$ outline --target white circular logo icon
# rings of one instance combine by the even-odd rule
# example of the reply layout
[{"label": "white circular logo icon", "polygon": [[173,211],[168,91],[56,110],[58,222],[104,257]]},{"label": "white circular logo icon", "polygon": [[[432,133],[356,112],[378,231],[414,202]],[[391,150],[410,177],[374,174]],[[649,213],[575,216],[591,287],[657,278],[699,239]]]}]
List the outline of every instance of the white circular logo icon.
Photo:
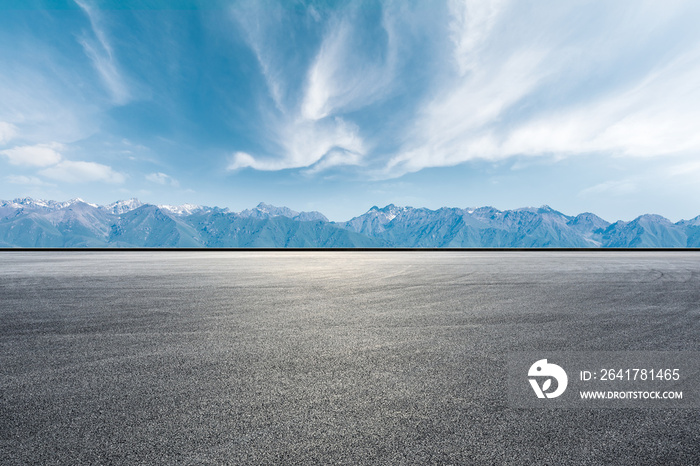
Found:
[{"label": "white circular logo icon", "polygon": [[[541,359],[534,363],[530,368],[528,372],[529,381],[538,398],[555,398],[563,394],[567,387],[568,381],[567,375],[563,368],[555,364],[548,363],[546,359]],[[552,387],[552,380],[556,381],[556,385]]]}]

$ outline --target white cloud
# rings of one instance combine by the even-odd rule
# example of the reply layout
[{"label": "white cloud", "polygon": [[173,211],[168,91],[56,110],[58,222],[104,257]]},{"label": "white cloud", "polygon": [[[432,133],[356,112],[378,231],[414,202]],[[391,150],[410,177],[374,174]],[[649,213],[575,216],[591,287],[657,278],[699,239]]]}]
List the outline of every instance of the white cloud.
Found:
[{"label": "white cloud", "polygon": [[[358,53],[357,43],[363,32],[348,19],[338,20],[329,30],[308,73],[307,84],[300,114],[306,119],[317,120],[342,111],[352,110],[367,105],[380,98],[387,96],[390,85],[394,77],[394,70],[396,63],[396,48],[390,36],[386,59],[371,58],[367,55]],[[388,33],[391,29],[385,29]]]},{"label": "white cloud", "polygon": [[283,23],[284,19],[278,8],[258,8],[254,2],[241,2],[246,7],[233,9],[233,18],[242,32],[247,43],[254,53],[264,77],[270,95],[278,111],[285,112],[284,102],[287,92],[287,84],[284,78],[285,74],[284,65],[289,57],[284,57],[276,43],[279,39],[279,32],[284,30],[285,26]]},{"label": "white cloud", "polygon": [[[648,157],[700,153],[700,135],[696,123],[700,118],[700,34],[688,32],[687,25],[683,25],[690,3],[679,3],[675,9],[658,4],[645,4],[643,9],[628,3],[612,7],[597,3],[588,9],[576,3],[540,4],[524,10],[518,3],[463,1],[450,2],[452,51],[457,68],[452,77],[444,80],[442,89],[424,102],[413,123],[406,128],[401,147],[388,162],[380,177],[394,177],[428,167],[449,166],[476,159],[496,160],[516,156],[554,155],[555,159],[579,154],[602,153],[623,156]],[[616,25],[614,35],[605,28],[606,23]],[[639,40],[646,33],[651,36],[647,44]],[[600,22],[587,22],[587,15],[595,16]],[[660,46],[653,35],[667,40]]]},{"label": "white cloud", "polygon": [[33,176],[15,175],[10,175],[5,177],[5,179],[8,183],[22,185],[30,185],[37,186],[46,185],[46,183],[37,177]]},{"label": "white cloud", "polygon": [[337,117],[317,122],[296,122],[286,127],[280,136],[280,141],[285,149],[286,155],[286,163],[291,167],[307,167],[316,163],[332,151],[341,151],[361,155],[365,153],[365,147],[357,126],[347,122]]},{"label": "white cloud", "polygon": [[255,158],[246,152],[238,151],[232,155],[232,159],[230,163],[227,167],[228,170],[234,170],[251,167],[255,169],[256,162]]},{"label": "white cloud", "polygon": [[[89,137],[100,127],[101,113],[110,102],[95,97],[104,93],[100,79],[90,79],[90,62],[81,54],[75,55],[70,47],[57,47],[57,42],[44,39],[47,34],[70,39],[82,36],[73,30],[70,22],[55,30],[39,34],[32,28],[21,27],[14,32],[19,34],[10,52],[2,54],[3,65],[0,70],[0,121],[14,126],[15,139],[19,134],[24,144],[29,145],[46,141],[56,141],[68,143]],[[46,17],[35,24],[39,29],[43,23],[57,25],[57,18],[51,18],[48,11]]]},{"label": "white cloud", "polygon": [[62,148],[61,144],[53,143],[31,146],[21,146],[1,151],[0,153],[7,157],[9,162],[14,165],[18,165],[42,167],[53,165],[61,161],[62,157],[58,151]]},{"label": "white cloud", "polygon": [[8,142],[16,136],[17,130],[16,126],[9,123],[0,121],[0,144],[4,144]]},{"label": "white cloud", "polygon": [[619,196],[634,193],[639,190],[638,185],[633,179],[623,179],[621,180],[614,180],[608,181],[592,186],[581,191],[578,195],[583,196],[603,194]]},{"label": "white cloud", "polygon": [[100,181],[113,184],[119,184],[124,182],[126,178],[124,174],[114,171],[111,167],[97,163],[82,161],[69,161],[65,160],[52,167],[41,170],[39,174],[48,178],[69,183],[91,182]]},{"label": "white cloud", "polygon": [[311,175],[315,174],[336,166],[344,166],[361,165],[363,156],[359,153],[340,149],[332,149],[316,163],[306,170],[305,171],[306,174]]},{"label": "white cloud", "polygon": [[700,82],[700,55],[699,50],[649,74],[639,83],[615,95],[608,95],[522,123],[511,132],[498,149],[502,156],[517,154],[534,155],[545,153],[558,153],[564,155],[591,152],[605,152],[620,155],[642,157],[660,156],[700,150],[700,134],[695,123],[700,117],[700,91],[694,83]]},{"label": "white cloud", "polygon": [[454,44],[454,58],[462,76],[479,65],[477,52],[485,46],[491,31],[498,18],[499,14],[504,8],[506,2],[502,0],[449,0],[448,5],[452,18],[449,27],[451,38]]},{"label": "white cloud", "polygon": [[516,54],[492,67],[473,70],[468,77],[459,79],[453,87],[449,87],[426,105],[420,113],[411,132],[407,134],[402,150],[387,163],[388,171],[398,175],[428,167],[453,165],[476,158],[497,159],[503,157],[498,148],[498,140],[491,127],[507,109],[511,107],[533,90],[541,81],[546,72],[540,67],[547,53],[539,50],[529,50]]},{"label": "white cloud", "polygon": [[16,137],[21,133],[22,140],[28,143],[36,143],[44,141],[58,141],[66,143],[87,137],[95,131],[99,124],[95,103],[84,98],[90,92],[79,85],[80,78],[78,68],[65,67],[57,56],[51,52],[45,44],[38,44],[25,54],[32,57],[32,63],[14,61],[0,68],[0,120],[11,127],[4,126],[4,137]]},{"label": "white cloud", "polygon": [[161,185],[168,185],[174,187],[179,187],[179,182],[170,176],[164,173],[160,172],[155,173],[147,174],[146,179],[149,181]]},{"label": "white cloud", "polygon": [[[310,168],[306,173],[314,173],[339,165],[361,165],[369,146],[364,140],[359,126],[351,121],[344,114],[367,106],[393,94],[398,58],[397,21],[391,18],[391,4],[385,4],[380,26],[384,40],[376,43],[367,40],[362,19],[352,5],[332,11],[324,29],[318,50],[306,64],[299,63],[301,55],[292,60],[278,50],[286,49],[277,42],[287,39],[277,32],[284,26],[284,20],[277,9],[268,10],[255,8],[243,15],[235,9],[237,23],[242,27],[249,46],[254,52],[261,67],[267,87],[276,107],[274,112],[268,112],[263,119],[266,147],[261,155],[237,151],[232,157],[227,169],[233,170],[249,167],[259,170],[279,170],[295,168]],[[323,18],[315,11],[308,11],[309,19],[318,22]],[[304,71],[305,79],[298,81],[299,72],[289,68],[300,65]]]},{"label": "white cloud", "polygon": [[[359,135],[357,127],[338,118],[315,121],[296,121],[290,124],[274,129],[278,132],[274,137],[285,156],[283,158],[277,157],[267,159],[263,158],[256,158],[246,152],[235,152],[227,169],[232,170],[249,167],[259,170],[271,171],[284,169],[309,167],[324,159],[323,168],[341,164],[357,164],[366,151],[363,140]],[[337,156],[341,153],[350,155]]]},{"label": "white cloud", "polygon": [[[306,25],[324,23],[315,52],[302,51],[292,59],[281,52],[289,25],[283,9],[250,8],[236,18],[255,53],[276,108],[261,118],[264,146],[258,152],[235,152],[228,169],[248,167],[260,170],[303,168],[311,174],[339,165],[359,165],[378,178],[392,178],[429,167],[451,166],[475,159],[494,161],[515,157],[547,157],[549,161],[595,153],[628,157],[654,157],[700,153],[700,133],[696,127],[700,112],[700,29],[689,27],[688,18],[700,10],[696,3],[680,1],[671,6],[656,3],[562,2],[546,0],[532,4],[505,0],[445,0],[444,4],[416,7],[393,1],[383,2],[381,26],[370,22],[353,5],[324,11],[323,17],[309,11]],[[374,128],[377,115],[386,117]],[[391,101],[390,111],[380,105]],[[416,68],[419,60],[426,70]]]},{"label": "white cloud", "polygon": [[84,36],[78,39],[86,54],[92,62],[94,67],[111,95],[112,99],[115,104],[120,105],[127,103],[131,98],[130,92],[122,75],[117,61],[114,55],[113,50],[105,32],[102,22],[102,18],[94,8],[84,0],[74,0],[77,5],[83,10],[88,17],[91,25],[92,30],[97,42]]}]

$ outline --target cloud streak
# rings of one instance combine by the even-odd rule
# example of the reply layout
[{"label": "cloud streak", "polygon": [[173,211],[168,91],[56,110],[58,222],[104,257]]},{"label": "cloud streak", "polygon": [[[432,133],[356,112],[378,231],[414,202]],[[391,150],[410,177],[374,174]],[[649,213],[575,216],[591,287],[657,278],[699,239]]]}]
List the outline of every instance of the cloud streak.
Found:
[{"label": "cloud streak", "polygon": [[[285,67],[291,66],[279,52],[280,44],[273,41],[281,20],[276,14],[235,16],[244,31],[246,40],[255,54],[276,109],[263,112],[266,149],[258,155],[246,151],[237,151],[231,157],[228,170],[236,170],[248,167],[259,170],[271,171],[289,169],[305,169],[309,175],[338,166],[361,165],[370,148],[362,133],[361,126],[347,118],[347,113],[362,109],[391,95],[397,63],[397,49],[392,25],[382,17],[375,31],[376,41],[363,37],[367,33],[352,6],[327,14],[328,18],[320,26],[320,41],[313,53],[306,53],[308,61],[297,65],[301,68],[290,73]],[[321,15],[313,8],[306,13],[314,24],[322,20]],[[295,76],[304,76],[299,81]],[[367,49],[368,42],[373,44]]]},{"label": "cloud streak", "polygon": [[[318,52],[307,73],[307,83],[301,108],[301,114],[305,119],[315,121],[340,112],[362,108],[383,97],[390,92],[390,86],[394,79],[397,56],[396,46],[389,42],[386,47],[385,55],[358,54],[357,50],[363,31],[350,19],[337,19],[331,24]],[[391,39],[389,30],[383,25],[387,36]]]},{"label": "cloud streak", "polygon": [[20,185],[33,186],[44,186],[49,185],[43,181],[39,178],[35,176],[15,175],[9,175],[4,178],[8,183]]},{"label": "cloud streak", "polygon": [[[683,8],[671,12],[662,5],[647,4],[638,12],[630,5],[616,13],[613,7],[607,12],[609,21],[625,18],[628,23],[619,23],[614,37],[609,37],[603,29],[590,28],[585,21],[573,22],[567,32],[543,11],[554,6],[539,2],[536,13],[515,22],[516,11],[503,11],[507,3],[451,2],[453,19],[450,26],[456,70],[451,84],[446,85],[434,98],[425,102],[399,150],[388,162],[380,176],[393,177],[431,167],[449,166],[476,159],[499,160],[516,156],[554,156],[559,158],[592,153],[637,157],[652,157],[683,153],[692,154],[700,150],[700,135],[693,127],[700,117],[700,91],[695,84],[700,78],[700,36],[695,32],[667,49],[652,50],[645,58],[643,44],[639,44],[640,31],[668,37],[684,16]],[[583,5],[573,5],[564,12],[572,17],[581,16]],[[531,27],[515,32],[508,31],[509,24],[528,24],[532,17]],[[634,73],[624,70],[624,63],[637,54]],[[594,89],[587,83],[598,79]]]},{"label": "cloud streak", "polygon": [[[279,50],[280,26],[289,27],[277,10],[269,17],[237,18],[259,63],[276,108],[263,116],[266,148],[262,151],[237,151],[231,157],[230,170],[248,167],[260,170],[304,169],[312,174],[340,165],[360,165],[374,178],[392,178],[431,167],[451,166],[474,160],[498,161],[514,157],[548,157],[553,160],[594,153],[630,157],[656,157],[694,153],[700,150],[700,135],[692,123],[700,119],[700,35],[683,22],[700,9],[691,2],[679,2],[672,8],[655,3],[544,2],[528,5],[513,1],[449,0],[433,4],[435,13],[392,2],[383,2],[379,21],[368,21],[366,11],[352,5],[321,14],[308,12],[308,17],[321,24],[319,36],[305,62],[296,56],[296,69]],[[417,65],[405,67],[416,53],[425,53],[419,65],[426,68],[420,79],[411,75]],[[371,117],[374,111],[387,115],[381,122]],[[402,104],[398,107],[385,107],[393,98]],[[410,20],[419,14],[426,16],[420,21]],[[416,41],[430,37],[430,44]]]},{"label": "cloud streak", "polygon": [[58,164],[40,171],[39,174],[48,178],[67,183],[104,182],[112,184],[120,184],[125,182],[126,178],[124,174],[114,171],[111,167],[101,164],[93,162],[77,161],[72,161],[64,160]]},{"label": "cloud streak", "polygon": [[244,152],[238,152],[234,154],[228,167],[229,171],[250,167],[258,170],[271,171],[295,168],[302,168],[315,167],[314,172],[321,169],[318,165],[324,168],[341,165],[357,165],[366,151],[362,139],[359,135],[357,127],[347,123],[340,118],[318,121],[296,121],[278,128],[277,141],[284,152],[284,157],[258,158]]},{"label": "cloud streak", "polygon": [[179,183],[177,180],[166,174],[161,172],[157,172],[146,175],[146,179],[151,182],[157,184],[164,186],[179,187]]},{"label": "cloud streak", "polygon": [[9,123],[0,121],[0,144],[4,144],[8,142],[14,138],[17,132],[17,127]]},{"label": "cloud streak", "polygon": [[[52,143],[30,146],[20,146],[5,150],[0,152],[12,165],[25,167],[40,168],[38,174],[44,177],[67,183],[79,183],[100,181],[115,184],[121,184],[126,180],[126,176],[106,165],[93,162],[65,160],[59,151],[64,149],[63,144]],[[35,176],[15,175],[10,175],[5,179],[15,184],[28,184],[39,185],[44,183]],[[177,182],[163,173],[154,174],[158,182],[176,183]]]},{"label": "cloud streak", "polygon": [[85,53],[91,61],[106,88],[110,94],[113,103],[120,105],[127,103],[131,99],[131,95],[114,54],[113,49],[109,41],[103,25],[101,16],[95,8],[85,0],[74,0],[77,5],[83,10],[89,19],[92,32],[96,40],[89,38],[86,34],[78,39],[80,44],[83,48]]}]

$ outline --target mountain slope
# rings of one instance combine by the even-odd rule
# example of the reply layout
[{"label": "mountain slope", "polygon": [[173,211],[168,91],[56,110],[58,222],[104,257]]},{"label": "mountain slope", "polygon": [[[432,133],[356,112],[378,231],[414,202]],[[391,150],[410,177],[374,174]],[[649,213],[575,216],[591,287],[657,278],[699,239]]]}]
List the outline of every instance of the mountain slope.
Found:
[{"label": "mountain slope", "polygon": [[675,224],[684,228],[687,238],[686,247],[693,248],[700,248],[700,215],[690,220],[684,220]]},{"label": "mountain slope", "polygon": [[527,208],[508,211],[500,211],[491,207],[475,209],[442,208],[435,211],[423,208],[401,208],[391,205],[381,209],[373,207],[365,214],[340,224],[343,227],[366,235],[383,239],[391,247],[429,247],[433,248],[454,247],[462,248],[467,247],[590,247],[595,245],[567,224],[571,218],[546,206],[538,209]]},{"label": "mountain slope", "polygon": [[114,216],[82,201],[78,201],[60,209],[47,213],[44,217],[63,235],[65,247],[102,247],[107,246],[109,231],[108,225],[114,220]]},{"label": "mountain slope", "polygon": [[619,221],[609,226],[602,234],[604,247],[613,247],[630,248],[641,247],[656,248],[660,247],[671,248],[687,247],[688,239],[687,229],[658,215],[643,215],[630,222]]},{"label": "mountain slope", "polygon": [[18,215],[11,218],[0,221],[0,242],[7,247],[34,248],[52,248],[65,247],[65,239],[62,232],[57,229],[51,222],[35,212],[31,212],[23,215]]},{"label": "mountain slope", "polygon": [[200,206],[191,204],[155,206],[132,199],[99,206],[77,199],[61,202],[21,198],[10,201],[0,201],[0,247],[74,247],[94,247],[199,248],[203,247],[242,248],[381,248],[390,247],[427,248],[603,248],[607,247],[626,248],[644,247],[657,248],[700,247],[700,217],[675,223],[657,215],[643,215],[629,222],[619,221],[612,224],[591,213],[568,216],[547,206],[500,211],[492,207],[462,209],[444,207],[436,210],[390,205],[381,208],[374,206],[364,214],[344,222],[331,222],[320,212],[301,212],[262,203],[236,214],[225,208]]},{"label": "mountain slope", "polygon": [[234,214],[221,212],[196,214],[187,219],[188,223],[201,234],[203,240],[207,247],[235,247],[248,248],[275,247],[298,248],[321,247],[327,248],[376,247],[381,246],[381,242],[353,232],[347,231],[336,226],[320,220],[311,222],[294,220],[284,216],[278,216],[266,218],[258,218],[250,216],[242,217]]},{"label": "mountain slope", "polygon": [[192,227],[170,215],[164,210],[152,205],[143,205],[122,215],[111,227],[109,242],[115,245],[121,245],[135,247],[203,247],[199,233]]},{"label": "mountain slope", "polygon": [[260,202],[254,209],[246,209],[238,214],[239,217],[250,217],[260,219],[264,219],[276,217],[284,217],[299,221],[319,221],[328,222],[328,219],[324,215],[319,212],[314,211],[310,212],[298,212],[285,207],[278,207]]}]

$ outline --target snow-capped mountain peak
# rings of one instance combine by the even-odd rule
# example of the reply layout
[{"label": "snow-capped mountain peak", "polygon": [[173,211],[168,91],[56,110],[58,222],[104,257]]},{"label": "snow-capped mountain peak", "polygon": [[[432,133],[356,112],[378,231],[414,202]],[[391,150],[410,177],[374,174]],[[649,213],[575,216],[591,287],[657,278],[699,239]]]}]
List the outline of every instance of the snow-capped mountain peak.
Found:
[{"label": "snow-capped mountain peak", "polygon": [[68,206],[79,203],[86,204],[92,207],[96,208],[100,207],[96,204],[87,202],[81,198],[74,198],[69,200],[66,204],[66,206]]},{"label": "snow-capped mountain peak", "polygon": [[186,203],[181,205],[158,205],[157,207],[164,210],[176,215],[189,215],[204,210],[208,210],[204,206],[193,204]]},{"label": "snow-capped mountain peak", "polygon": [[57,210],[70,205],[71,201],[65,202],[59,202],[50,200],[36,199],[29,197],[17,198],[11,201],[4,201],[4,205],[9,207],[30,209],[31,210]]},{"label": "snow-capped mountain peak", "polygon": [[142,202],[135,198],[132,198],[128,200],[120,200],[101,208],[116,215],[120,215],[127,212],[134,210],[144,205]]},{"label": "snow-capped mountain peak", "polygon": [[526,247],[530,248],[565,247],[581,248],[598,247],[700,247],[700,217],[675,223],[658,215],[641,215],[633,220],[610,223],[591,213],[584,213],[571,217],[546,206],[501,211],[493,207],[465,208],[443,207],[436,210],[388,205],[382,208],[374,206],[365,213],[346,222],[329,222],[320,212],[298,212],[288,208],[262,203],[236,214],[227,209],[190,204],[162,205],[145,204],[137,199],[121,200],[105,206],[97,206],[78,198],[65,202],[27,198],[0,201],[0,247],[295,247],[346,247],[350,246],[375,247]]},{"label": "snow-capped mountain peak", "polygon": [[248,218],[256,218],[260,219],[276,217],[284,217],[300,221],[319,221],[328,222],[328,219],[324,215],[319,212],[314,211],[308,212],[298,212],[286,207],[279,207],[261,202],[254,209],[246,209],[237,214],[241,217]]}]

